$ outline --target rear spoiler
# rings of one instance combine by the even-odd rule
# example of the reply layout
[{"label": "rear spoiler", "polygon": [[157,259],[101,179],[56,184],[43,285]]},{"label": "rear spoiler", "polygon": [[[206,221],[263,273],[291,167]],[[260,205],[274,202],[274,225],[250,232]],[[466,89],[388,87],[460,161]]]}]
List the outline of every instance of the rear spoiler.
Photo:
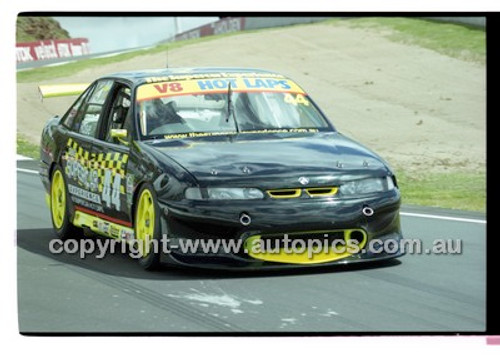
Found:
[{"label": "rear spoiler", "polygon": [[38,87],[41,100],[45,98],[59,97],[64,96],[74,96],[79,95],[91,84],[87,83],[76,83],[74,84],[63,84],[45,85],[41,85]]}]

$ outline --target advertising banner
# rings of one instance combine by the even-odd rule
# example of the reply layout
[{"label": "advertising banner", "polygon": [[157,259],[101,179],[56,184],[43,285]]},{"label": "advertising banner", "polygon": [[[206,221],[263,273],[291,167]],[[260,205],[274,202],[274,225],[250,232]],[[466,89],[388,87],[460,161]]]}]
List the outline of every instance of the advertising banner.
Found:
[{"label": "advertising banner", "polygon": [[75,39],[44,40],[33,42],[16,43],[16,60],[18,63],[61,58],[70,58],[90,54],[90,52],[87,38],[73,38]]}]

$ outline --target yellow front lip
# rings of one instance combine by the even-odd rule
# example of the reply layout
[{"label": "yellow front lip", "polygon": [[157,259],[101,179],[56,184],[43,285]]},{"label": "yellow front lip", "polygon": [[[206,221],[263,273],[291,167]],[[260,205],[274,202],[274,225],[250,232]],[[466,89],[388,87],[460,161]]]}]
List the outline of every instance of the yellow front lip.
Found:
[{"label": "yellow front lip", "polygon": [[[252,252],[254,243],[257,243],[262,237],[262,235],[256,235],[248,238],[245,242],[245,248],[247,251],[248,255],[255,259],[272,262],[294,264],[315,264],[326,263],[346,258],[354,254],[348,251],[338,252],[332,248],[320,251],[316,250],[310,253],[306,250],[302,253],[291,253],[283,248],[276,252],[273,251],[256,253]],[[340,231],[344,233],[344,241],[347,242],[350,238],[351,232],[358,231],[363,234],[363,240],[359,245],[360,250],[366,245],[367,235],[365,231],[361,229],[346,229]],[[324,233],[330,233],[339,232],[339,229],[334,231],[321,231],[297,233],[291,233],[288,235],[299,234],[305,235],[313,233],[317,234]]]}]

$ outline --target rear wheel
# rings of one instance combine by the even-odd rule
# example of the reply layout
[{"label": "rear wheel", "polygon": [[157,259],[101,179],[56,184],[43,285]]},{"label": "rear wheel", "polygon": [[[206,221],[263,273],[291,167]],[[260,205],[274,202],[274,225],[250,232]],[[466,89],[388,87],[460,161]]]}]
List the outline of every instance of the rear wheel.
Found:
[{"label": "rear wheel", "polygon": [[52,223],[55,231],[58,237],[63,240],[80,237],[82,232],[69,221],[69,217],[67,203],[67,195],[66,186],[62,169],[58,166],[56,166],[53,171],[51,178],[50,193],[50,206]]},{"label": "rear wheel", "polygon": [[160,253],[162,248],[161,243],[161,234],[159,210],[155,194],[153,188],[148,184],[143,184],[139,192],[135,205],[134,230],[138,251],[141,255],[139,262],[144,269],[149,270],[157,269],[160,264]]}]

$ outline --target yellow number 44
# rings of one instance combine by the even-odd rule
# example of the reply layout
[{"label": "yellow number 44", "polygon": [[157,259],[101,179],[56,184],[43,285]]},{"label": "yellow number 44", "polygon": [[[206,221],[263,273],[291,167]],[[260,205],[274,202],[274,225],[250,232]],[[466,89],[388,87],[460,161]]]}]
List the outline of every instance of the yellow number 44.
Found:
[{"label": "yellow number 44", "polygon": [[284,95],[284,101],[287,103],[292,104],[296,106],[300,104],[303,105],[307,106],[309,105],[309,101],[306,99],[304,95],[300,94],[298,94],[294,97],[292,94],[288,93]]}]

